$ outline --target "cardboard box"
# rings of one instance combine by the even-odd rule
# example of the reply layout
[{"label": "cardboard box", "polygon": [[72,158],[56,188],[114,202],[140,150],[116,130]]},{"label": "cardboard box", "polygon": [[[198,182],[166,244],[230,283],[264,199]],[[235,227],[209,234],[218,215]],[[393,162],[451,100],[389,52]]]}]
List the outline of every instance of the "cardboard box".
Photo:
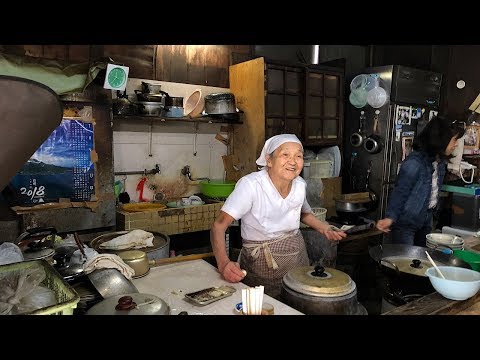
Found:
[{"label": "cardboard box", "polygon": [[326,215],[327,219],[332,216],[336,216],[335,203],[335,198],[342,194],[342,177],[331,177],[329,178],[321,178],[323,185],[323,190],[320,196],[323,204],[323,207],[327,209],[327,213]]}]

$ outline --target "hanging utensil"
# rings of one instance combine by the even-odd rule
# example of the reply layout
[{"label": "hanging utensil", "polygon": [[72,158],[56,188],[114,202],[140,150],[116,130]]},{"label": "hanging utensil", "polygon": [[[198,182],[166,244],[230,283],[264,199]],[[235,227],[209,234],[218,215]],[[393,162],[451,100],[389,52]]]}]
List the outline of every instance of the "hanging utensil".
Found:
[{"label": "hanging utensil", "polygon": [[352,146],[356,147],[360,147],[363,143],[365,138],[364,127],[366,118],[365,116],[365,112],[362,110],[360,113],[359,124],[359,128],[358,132],[354,133],[350,136],[350,142]]}]

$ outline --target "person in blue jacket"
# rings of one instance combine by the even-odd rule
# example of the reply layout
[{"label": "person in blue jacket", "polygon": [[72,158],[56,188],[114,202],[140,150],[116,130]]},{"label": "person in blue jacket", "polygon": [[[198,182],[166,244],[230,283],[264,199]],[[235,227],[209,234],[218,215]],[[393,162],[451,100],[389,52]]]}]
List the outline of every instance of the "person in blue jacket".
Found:
[{"label": "person in blue jacket", "polygon": [[464,135],[465,129],[457,124],[442,116],[436,116],[431,119],[422,131],[415,139],[413,145],[413,150],[401,165],[397,180],[386,210],[385,217],[377,222],[376,227],[383,232],[391,232],[393,243],[420,246],[426,247],[426,235],[432,231],[433,213],[438,203],[439,191],[445,175],[448,161],[457,144],[457,140]]}]

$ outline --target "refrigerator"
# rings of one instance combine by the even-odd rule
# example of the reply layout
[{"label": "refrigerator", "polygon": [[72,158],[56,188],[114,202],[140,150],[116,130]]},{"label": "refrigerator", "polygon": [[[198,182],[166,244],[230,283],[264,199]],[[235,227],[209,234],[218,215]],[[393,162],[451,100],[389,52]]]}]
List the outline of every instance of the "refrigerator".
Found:
[{"label": "refrigerator", "polygon": [[384,89],[386,94],[386,99],[383,105],[377,102],[372,108],[370,100],[367,104],[347,102],[345,118],[343,193],[347,193],[368,191],[376,197],[378,204],[366,215],[374,221],[384,217],[389,198],[395,184],[396,178],[402,162],[411,151],[413,139],[424,127],[432,117],[438,113],[442,74],[424,70],[398,65],[365,68],[360,74],[364,74],[373,79],[378,79],[378,86]]}]

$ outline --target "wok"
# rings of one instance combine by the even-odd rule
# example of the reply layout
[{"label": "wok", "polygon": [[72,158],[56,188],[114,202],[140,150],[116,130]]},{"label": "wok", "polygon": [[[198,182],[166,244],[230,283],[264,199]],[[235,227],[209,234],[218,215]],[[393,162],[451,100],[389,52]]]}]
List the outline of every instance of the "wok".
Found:
[{"label": "wok", "polygon": [[423,272],[431,265],[425,253],[426,250],[434,261],[439,265],[453,266],[467,268],[471,268],[469,264],[462,260],[450,254],[427,248],[402,244],[385,244],[374,246],[369,249],[370,256],[379,264],[381,271],[387,278],[387,286],[391,292],[404,295],[415,294],[425,295],[434,292],[433,288],[428,277]]}]

